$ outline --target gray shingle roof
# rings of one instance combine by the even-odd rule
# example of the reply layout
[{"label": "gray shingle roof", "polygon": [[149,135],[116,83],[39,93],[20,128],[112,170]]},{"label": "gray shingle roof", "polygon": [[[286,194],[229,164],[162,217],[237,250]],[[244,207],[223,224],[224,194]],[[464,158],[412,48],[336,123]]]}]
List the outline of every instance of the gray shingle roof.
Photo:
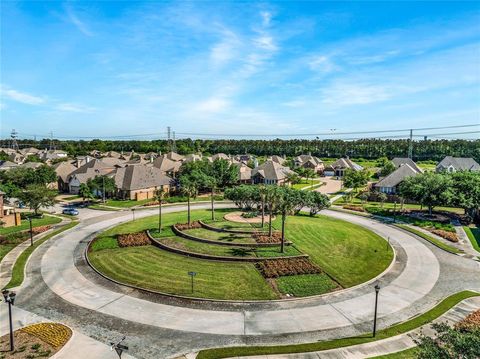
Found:
[{"label": "gray shingle roof", "polygon": [[408,164],[403,164],[393,172],[389,175],[385,177],[375,184],[375,187],[389,187],[391,188],[396,186],[406,179],[406,178],[411,176],[415,176],[420,173],[417,171]]},{"label": "gray shingle roof", "polygon": [[162,186],[163,185],[169,185],[172,181],[172,179],[164,174],[161,170],[155,167],[140,165],[133,165],[117,169],[114,177],[117,188],[124,190],[136,190]]},{"label": "gray shingle roof", "polygon": [[348,158],[341,158],[339,159],[329,166],[326,168],[339,169],[352,169],[356,171],[359,171],[363,169],[363,167],[355,163]]},{"label": "gray shingle roof", "polygon": [[401,158],[397,157],[392,159],[393,164],[398,168],[402,165],[404,164],[408,164],[409,166],[415,170],[420,173],[423,173],[423,171],[412,159],[408,158]]},{"label": "gray shingle roof", "polygon": [[282,180],[286,178],[288,174],[294,173],[290,168],[289,168],[272,161],[266,161],[266,162],[252,170],[252,177],[256,175],[256,174],[260,174],[264,179],[271,180]]},{"label": "gray shingle roof", "polygon": [[457,157],[447,156],[437,165],[437,169],[446,169],[451,166],[457,171],[461,170],[470,171],[480,171],[480,165],[472,158],[465,158]]}]

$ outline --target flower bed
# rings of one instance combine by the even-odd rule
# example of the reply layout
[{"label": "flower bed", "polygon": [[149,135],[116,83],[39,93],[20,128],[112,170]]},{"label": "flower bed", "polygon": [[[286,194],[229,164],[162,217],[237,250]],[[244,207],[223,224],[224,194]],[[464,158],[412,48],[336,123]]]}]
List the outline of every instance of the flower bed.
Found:
[{"label": "flower bed", "polygon": [[181,223],[179,223],[175,225],[177,229],[181,231],[189,229],[197,229],[202,228],[202,227],[199,221],[193,221],[189,226],[188,223],[179,224]]},{"label": "flower bed", "polygon": [[259,215],[258,211],[253,211],[249,212],[244,212],[240,215],[244,218],[254,218],[258,216]]},{"label": "flower bed", "polygon": [[480,329],[480,310],[476,310],[476,311],[470,314],[465,318],[459,322],[455,325],[456,328],[461,330],[468,331],[475,329]]},{"label": "flower bed", "polygon": [[310,274],[321,273],[321,269],[310,261],[308,258],[296,258],[292,259],[285,259],[267,260],[260,262],[256,264],[257,268],[265,278],[276,278],[281,276],[285,276],[305,274]]},{"label": "flower bed", "polygon": [[273,232],[271,239],[268,234],[262,233],[253,233],[252,236],[258,244],[259,243],[280,243],[281,241],[281,233],[277,232]]},{"label": "flower bed", "polygon": [[66,342],[70,339],[72,333],[71,329],[61,324],[57,323],[37,323],[39,324],[34,324],[21,329],[19,330],[34,336],[47,343],[57,348],[64,346]]},{"label": "flower bed", "polygon": [[459,240],[456,234],[452,232],[439,229],[428,229],[431,233],[435,234],[443,238],[455,243],[459,241]]},{"label": "flower bed", "polygon": [[152,243],[146,232],[139,232],[137,233],[121,234],[117,236],[117,239],[119,247],[125,247],[142,246],[149,245]]},{"label": "flower bed", "polygon": [[[43,225],[45,226],[34,227],[32,230],[33,235],[36,235],[42,233],[51,229],[51,226],[49,225]],[[28,232],[29,234],[29,231]]]}]

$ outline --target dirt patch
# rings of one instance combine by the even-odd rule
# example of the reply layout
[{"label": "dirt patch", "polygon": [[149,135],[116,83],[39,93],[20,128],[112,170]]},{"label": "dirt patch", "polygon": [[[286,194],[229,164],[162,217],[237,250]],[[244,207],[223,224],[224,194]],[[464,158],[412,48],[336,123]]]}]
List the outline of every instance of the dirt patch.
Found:
[{"label": "dirt patch", "polygon": [[[251,218],[246,218],[242,216],[242,212],[238,211],[239,212],[232,212],[225,215],[224,218],[229,221],[239,223],[260,223],[262,222],[261,215]],[[265,214],[264,218],[264,222],[267,223],[269,222],[269,215]],[[273,215],[272,220],[276,219]]]},{"label": "dirt patch", "polygon": [[118,246],[122,247],[145,246],[151,244],[151,240],[145,232],[141,232],[137,233],[121,234],[117,236]]},{"label": "dirt patch", "polygon": [[191,229],[197,229],[202,228],[202,227],[199,221],[192,221],[189,226],[188,223],[178,223],[175,225],[177,229],[181,231]]},{"label": "dirt patch", "polygon": [[281,243],[281,233],[279,232],[273,232],[271,238],[268,234],[258,233],[253,233],[252,236],[258,244],[259,243]]},{"label": "dirt patch", "polygon": [[294,258],[292,259],[287,259],[267,260],[257,263],[256,267],[265,278],[276,278],[280,276],[285,276],[305,274],[312,274],[321,273],[321,269],[310,261],[308,258]]}]

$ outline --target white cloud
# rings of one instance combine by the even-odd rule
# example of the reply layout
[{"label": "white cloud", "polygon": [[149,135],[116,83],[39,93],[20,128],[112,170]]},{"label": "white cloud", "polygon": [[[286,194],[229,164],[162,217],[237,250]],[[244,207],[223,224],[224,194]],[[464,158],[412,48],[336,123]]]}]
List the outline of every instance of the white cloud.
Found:
[{"label": "white cloud", "polygon": [[46,100],[44,98],[30,94],[25,92],[21,92],[13,89],[2,86],[1,89],[1,93],[2,97],[7,98],[14,101],[30,105],[39,105],[44,104]]},{"label": "white cloud", "polygon": [[91,107],[86,106],[72,103],[61,103],[55,106],[56,110],[68,112],[87,113],[93,112],[95,109]]},{"label": "white cloud", "polygon": [[262,24],[265,28],[266,27],[270,26],[271,20],[273,16],[271,12],[267,11],[263,11],[259,13],[262,18]]},{"label": "white cloud", "polygon": [[66,13],[68,18],[68,21],[74,25],[77,29],[85,35],[88,36],[93,36],[93,34],[84,22],[79,19],[77,15],[74,11],[71,5],[67,3],[65,6]]},{"label": "white cloud", "polygon": [[262,35],[253,39],[254,44],[259,48],[264,50],[271,51],[277,51],[278,49],[277,45],[276,45],[272,36],[265,34]]},{"label": "white cloud", "polygon": [[229,104],[229,101],[223,97],[212,97],[208,99],[199,103],[195,106],[195,110],[201,112],[214,113],[221,112],[227,108]]},{"label": "white cloud", "polygon": [[238,52],[238,49],[242,46],[242,42],[240,40],[237,35],[230,31],[224,31],[222,40],[213,46],[210,51],[210,58],[215,66],[219,66],[224,64],[235,58]]},{"label": "white cloud", "polygon": [[287,101],[289,102],[284,102],[283,105],[284,106],[296,108],[302,107],[306,105],[306,102],[304,100],[296,99],[298,100]]},{"label": "white cloud", "polygon": [[339,67],[333,63],[331,59],[327,56],[322,55],[314,57],[313,57],[308,63],[311,70],[325,73],[329,73],[335,71],[339,69]]},{"label": "white cloud", "polygon": [[322,90],[322,103],[336,106],[353,105],[362,105],[377,102],[384,101],[392,97],[389,91],[386,87],[379,85],[361,84],[337,83],[332,86]]}]

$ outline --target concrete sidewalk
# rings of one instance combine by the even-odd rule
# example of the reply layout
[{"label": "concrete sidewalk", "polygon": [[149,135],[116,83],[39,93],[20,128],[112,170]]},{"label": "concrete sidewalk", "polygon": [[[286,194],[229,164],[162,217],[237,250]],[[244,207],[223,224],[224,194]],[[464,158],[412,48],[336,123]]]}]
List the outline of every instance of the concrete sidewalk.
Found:
[{"label": "concrete sidewalk", "polygon": [[[434,332],[428,324],[410,332],[386,339],[374,342],[347,347],[316,352],[278,355],[267,355],[240,357],[233,357],[237,359],[309,359],[355,359],[370,358],[387,354],[394,353],[412,348],[415,346],[413,338],[417,338],[422,331],[425,335],[433,336]],[[458,322],[464,318],[470,313],[480,309],[480,297],[473,297],[465,300],[458,304],[434,321],[435,323],[442,322],[446,322],[451,325]]]},{"label": "concrete sidewalk", "polygon": [[[15,263],[18,258],[27,248],[31,246],[31,242],[29,238],[15,247],[9,252],[7,254],[0,263],[0,289],[5,287],[9,283],[11,279],[13,267]],[[70,220],[62,217],[62,221],[56,224],[52,225],[50,229],[33,237],[34,243],[48,235],[62,226],[70,222]]]}]

